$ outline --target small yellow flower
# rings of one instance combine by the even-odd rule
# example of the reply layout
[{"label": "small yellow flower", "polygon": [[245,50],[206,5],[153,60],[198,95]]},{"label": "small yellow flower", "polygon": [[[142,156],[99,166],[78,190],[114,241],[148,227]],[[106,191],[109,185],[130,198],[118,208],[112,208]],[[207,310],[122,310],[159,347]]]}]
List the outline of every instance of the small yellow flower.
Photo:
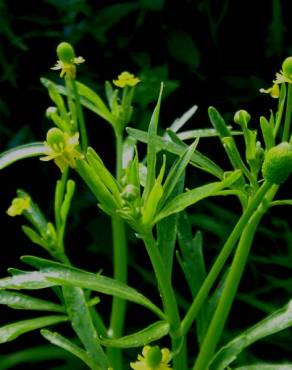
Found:
[{"label": "small yellow flower", "polygon": [[274,83],[273,86],[267,89],[260,88],[262,89],[258,90],[262,93],[266,93],[271,95],[271,97],[275,98],[279,98],[280,94],[280,90],[279,85],[278,83]]},{"label": "small yellow flower", "polygon": [[76,160],[84,157],[76,148],[79,144],[79,132],[71,136],[67,133],[62,132],[59,128],[53,128],[48,131],[46,140],[44,144],[47,150],[47,156],[40,158],[40,160],[45,161],[54,160],[55,164],[59,167],[62,173],[68,165],[69,166],[74,168],[76,165]]},{"label": "small yellow flower", "polygon": [[60,76],[62,77],[65,75],[75,79],[76,75],[76,65],[83,63],[86,60],[82,57],[80,56],[74,58],[71,63],[65,63],[60,60],[57,61],[54,67],[50,68],[53,70],[61,70]]},{"label": "small yellow flower", "polygon": [[30,197],[28,196],[24,196],[22,197],[17,197],[12,200],[12,204],[10,206],[7,211],[7,214],[12,217],[20,215],[24,212],[22,211],[28,210],[30,206]]},{"label": "small yellow flower", "polygon": [[65,42],[61,42],[57,47],[57,54],[59,59],[56,63],[54,67],[50,68],[56,70],[62,69],[61,70],[60,76],[63,77],[65,75],[75,79],[76,75],[76,65],[83,63],[85,60],[82,56],[77,57],[75,56],[75,52],[73,48],[69,43]]},{"label": "small yellow flower", "polygon": [[161,349],[157,346],[152,347],[150,346],[145,346],[142,351],[142,356],[138,354],[138,361],[130,363],[131,368],[135,370],[171,370],[169,363],[171,359],[170,356],[170,351],[166,348]]},{"label": "small yellow flower", "polygon": [[124,71],[119,75],[117,80],[113,80],[114,85],[119,86],[117,87],[123,88],[127,86],[133,87],[139,83],[140,81],[140,79],[136,77],[132,74],[126,71]]},{"label": "small yellow flower", "polygon": [[282,65],[282,69],[280,73],[276,73],[276,77],[273,81],[273,86],[267,89],[260,89],[261,94],[262,93],[267,93],[271,95],[271,97],[275,98],[279,98],[280,94],[280,90],[279,85],[283,83],[292,83],[292,57],[287,57],[284,61]]}]

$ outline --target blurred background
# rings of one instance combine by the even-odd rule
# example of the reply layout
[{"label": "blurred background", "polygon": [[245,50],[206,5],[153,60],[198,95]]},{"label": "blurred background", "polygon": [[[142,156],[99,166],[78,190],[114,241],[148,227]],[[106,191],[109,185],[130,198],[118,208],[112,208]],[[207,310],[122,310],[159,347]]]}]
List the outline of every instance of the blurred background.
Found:
[{"label": "blurred background", "polygon": [[[146,129],[158,94],[160,82],[164,81],[166,85],[161,114],[161,127],[166,128],[194,104],[198,105],[198,111],[187,125],[188,129],[210,127],[206,109],[212,104],[223,114],[229,125],[236,110],[245,108],[252,115],[251,126],[257,128],[260,115],[269,115],[270,109],[275,109],[277,101],[259,93],[259,89],[269,87],[284,58],[292,54],[292,25],[288,1],[268,0],[263,2],[220,0],[138,0],[134,1],[86,0],[0,0],[0,151],[31,141],[42,141],[51,124],[45,117],[45,111],[51,104],[46,90],[39,81],[42,76],[59,81],[58,73],[49,69],[56,63],[56,46],[61,40],[73,43],[77,55],[83,56],[87,61],[78,68],[78,79],[92,88],[104,98],[104,81],[114,79],[122,71],[127,70],[136,74],[143,82],[137,87],[134,105],[136,109],[131,126]],[[241,294],[232,313],[235,324],[230,330],[237,330],[255,322],[275,307],[279,307],[287,301],[292,289],[285,281],[290,278],[292,249],[291,219],[283,214],[282,209],[277,209],[267,215],[258,234],[250,261],[242,285]],[[5,213],[18,187],[29,192],[49,217],[53,216],[51,200],[53,195],[55,183],[59,176],[58,169],[37,159],[31,159],[16,164],[0,173],[1,277],[9,266],[21,266],[18,257],[25,254],[45,255],[29,242],[19,229],[23,220],[9,218]],[[77,265],[95,271],[102,267],[106,273],[111,274],[111,250],[103,246],[110,244],[110,222],[96,208],[94,198],[79,185],[73,207],[68,234],[69,255]],[[206,259],[209,264],[236,221],[238,205],[222,200],[217,203],[206,202],[191,210],[193,230],[206,232]],[[96,148],[111,169],[114,165],[114,146],[111,128],[98,117],[86,111],[87,124],[90,135],[90,144]],[[289,346],[286,335],[277,339],[277,344],[269,354],[269,343],[265,343],[265,352],[274,360],[289,358]],[[217,138],[200,144],[201,151],[225,165],[225,156]],[[255,288],[270,286],[263,294],[262,299],[251,299],[250,292]],[[133,249],[130,259],[133,265],[139,260],[141,251]],[[283,187],[282,196],[289,196],[291,181]],[[200,172],[189,175],[193,184],[200,180]],[[243,317],[237,313],[243,309],[252,313]],[[255,350],[255,356],[260,356],[262,349],[260,344]],[[7,351],[12,348],[6,345],[0,351]],[[6,321],[0,318],[0,325]]]}]

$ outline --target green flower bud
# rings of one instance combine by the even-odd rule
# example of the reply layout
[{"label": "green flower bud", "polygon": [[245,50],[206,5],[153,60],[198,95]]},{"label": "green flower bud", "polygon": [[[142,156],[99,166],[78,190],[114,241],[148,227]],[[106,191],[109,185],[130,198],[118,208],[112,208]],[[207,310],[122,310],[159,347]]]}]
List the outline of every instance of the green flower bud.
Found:
[{"label": "green flower bud", "polygon": [[146,357],[146,361],[147,365],[151,368],[156,368],[160,363],[162,359],[162,353],[159,347],[157,346],[153,346],[155,347],[151,347],[147,353]]},{"label": "green flower bud", "polygon": [[59,60],[65,63],[69,64],[74,62],[75,54],[73,47],[68,43],[66,42],[61,42],[57,47],[57,53]]},{"label": "green flower bud", "polygon": [[51,119],[51,117],[55,114],[57,114],[58,110],[56,107],[50,106],[52,107],[48,107],[46,111],[46,117],[50,119]]},{"label": "green flower bud", "polygon": [[282,69],[284,76],[289,77],[287,78],[292,78],[292,57],[289,57],[285,59],[282,65]]},{"label": "green flower bud", "polygon": [[280,184],[284,182],[288,177],[292,171],[292,145],[287,142],[284,142],[272,148],[266,153],[262,168],[262,172],[265,179],[271,183],[276,184]]},{"label": "green flower bud", "polygon": [[123,190],[121,194],[121,196],[124,200],[128,201],[132,201],[136,199],[139,195],[139,191],[138,187],[132,184],[128,184]]},{"label": "green flower bud", "polygon": [[246,124],[250,121],[251,117],[249,113],[247,111],[243,110],[240,110],[236,112],[234,116],[234,122],[240,125],[245,124]]}]

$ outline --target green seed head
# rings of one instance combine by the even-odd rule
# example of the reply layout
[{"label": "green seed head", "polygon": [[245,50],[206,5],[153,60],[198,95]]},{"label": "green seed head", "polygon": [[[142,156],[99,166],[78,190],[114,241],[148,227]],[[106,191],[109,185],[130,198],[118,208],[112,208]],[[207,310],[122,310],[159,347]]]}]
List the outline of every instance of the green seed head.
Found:
[{"label": "green seed head", "polygon": [[151,347],[148,352],[146,358],[147,365],[152,369],[152,368],[156,368],[160,363],[162,359],[162,353],[159,347],[157,346],[153,346],[155,347]]},{"label": "green seed head", "polygon": [[65,42],[61,42],[57,47],[57,53],[58,57],[63,63],[67,63],[68,64],[73,63],[73,61],[75,57],[75,53],[73,48],[69,43]]},{"label": "green seed head", "polygon": [[240,125],[245,124],[246,124],[250,121],[251,117],[249,113],[247,111],[243,110],[240,110],[236,112],[234,116],[234,122]]},{"label": "green seed head", "polygon": [[292,57],[289,57],[285,59],[282,65],[282,69],[284,76],[289,77],[287,78],[292,78]]},{"label": "green seed head", "polygon": [[262,172],[265,179],[271,183],[276,184],[280,184],[286,181],[286,180],[292,171],[292,145],[287,142],[284,142],[272,148],[266,153],[262,168]]},{"label": "green seed head", "polygon": [[59,148],[60,150],[64,148],[66,145],[66,141],[64,135],[64,134],[60,129],[56,128],[51,128],[47,133],[46,140],[48,145],[53,148]]}]

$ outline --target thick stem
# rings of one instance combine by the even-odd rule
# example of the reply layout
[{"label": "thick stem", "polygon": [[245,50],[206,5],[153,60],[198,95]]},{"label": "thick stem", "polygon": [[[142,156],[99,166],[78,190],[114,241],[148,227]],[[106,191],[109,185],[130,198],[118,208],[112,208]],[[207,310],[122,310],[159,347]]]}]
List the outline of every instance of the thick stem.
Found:
[{"label": "thick stem", "polygon": [[157,244],[152,234],[151,230],[145,230],[141,235],[145,245],[153,267],[155,273],[162,299],[166,315],[171,327],[170,334],[172,342],[172,349],[175,355],[174,357],[173,364],[175,370],[182,370],[186,369],[185,351],[181,351],[183,344],[183,337],[181,336],[180,325],[180,320],[176,298],[167,272],[161,256],[157,247]]},{"label": "thick stem", "polygon": [[193,370],[206,370],[216,348],[218,342],[220,338],[238,288],[247,260],[252,243],[259,223],[268,208],[269,203],[272,199],[277,191],[277,187],[273,187],[267,195],[267,199],[264,199],[262,203],[249,220],[244,228],[228,275],[217,308],[210,324],[202,345],[201,349]]},{"label": "thick stem", "polygon": [[[119,216],[112,216],[113,253],[113,259],[114,279],[126,283],[127,281],[127,243],[125,229],[125,225]],[[117,297],[113,297],[112,307],[110,320],[109,335],[112,337],[120,337],[123,333],[126,308],[126,301]],[[116,177],[119,181],[122,175],[122,170],[123,138],[121,134],[116,133]],[[107,353],[110,359],[111,364],[115,370],[122,370],[122,354],[121,349],[115,348],[108,348]]]},{"label": "thick stem", "polygon": [[221,271],[232,251],[244,228],[251,216],[257,208],[261,202],[267,192],[272,185],[266,182],[259,188],[259,189],[252,200],[249,204],[237,223],[235,227],[224,245],[220,253],[211,269],[203,283],[190,308],[182,322],[181,328],[182,332],[182,335],[186,335],[197,316],[204,302],[207,297],[209,292]]}]

